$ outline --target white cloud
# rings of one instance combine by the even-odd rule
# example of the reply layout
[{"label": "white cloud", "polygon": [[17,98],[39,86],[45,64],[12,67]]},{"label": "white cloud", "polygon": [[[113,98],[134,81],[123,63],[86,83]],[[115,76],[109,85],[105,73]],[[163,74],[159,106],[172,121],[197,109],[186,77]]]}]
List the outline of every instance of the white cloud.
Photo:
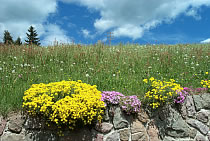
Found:
[{"label": "white cloud", "polygon": [[82,29],[81,31],[83,35],[85,38],[89,38],[93,39],[97,34],[98,33],[94,34],[91,34],[89,30],[85,29]]},{"label": "white cloud", "polygon": [[46,25],[45,28],[45,30],[42,36],[44,36],[44,38],[41,43],[42,43],[43,46],[52,45],[56,44],[55,41],[59,42],[57,43],[59,44],[63,43],[65,44],[69,43],[68,44],[72,43],[72,39],[67,36],[65,31],[61,29],[58,25],[50,24],[51,25]]},{"label": "white cloud", "polygon": [[207,39],[200,42],[201,43],[210,43],[210,38]]},{"label": "white cloud", "polygon": [[198,20],[202,18],[199,15],[198,11],[201,6],[210,6],[210,0],[152,0],[97,0],[62,0],[63,2],[78,3],[81,5],[100,12],[101,17],[100,19],[96,19],[94,25],[97,30],[101,32],[104,32],[108,30],[114,30],[115,36],[119,37],[121,36],[125,36],[129,37],[133,39],[142,38],[144,31],[151,30],[149,29],[154,28],[158,25],[164,22],[168,23],[172,23],[175,18],[181,14],[185,14],[187,16],[191,16]]},{"label": "white cloud", "polygon": [[56,5],[56,0],[37,0],[33,1],[25,0],[14,0],[2,0],[0,6],[0,37],[1,37],[0,41],[2,41],[3,35],[4,30],[8,30],[11,34],[12,35],[14,40],[16,40],[19,35],[22,39],[23,42],[26,37],[26,33],[30,25],[33,25],[37,31],[39,37],[43,35],[45,32],[45,27],[43,24],[46,20],[50,13],[55,13],[57,4]]}]

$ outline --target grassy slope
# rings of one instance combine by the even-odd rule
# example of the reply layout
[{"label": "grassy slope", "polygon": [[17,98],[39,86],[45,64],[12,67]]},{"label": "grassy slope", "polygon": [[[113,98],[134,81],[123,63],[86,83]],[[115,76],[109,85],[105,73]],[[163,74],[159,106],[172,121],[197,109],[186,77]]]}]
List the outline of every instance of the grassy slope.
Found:
[{"label": "grassy slope", "polygon": [[154,46],[150,45],[135,45],[131,44],[114,46],[111,47],[98,44],[97,45],[87,46],[74,45],[52,47],[44,48],[40,47],[18,46],[0,46],[0,113],[6,113],[12,110],[21,108],[23,92],[29,88],[32,83],[47,83],[56,81],[67,80],[70,78],[73,80],[82,80],[82,81],[93,85],[97,85],[98,89],[102,91],[118,91],[126,95],[138,95],[140,99],[147,90],[142,82],[144,78],[154,77],[161,80],[165,79],[168,80],[171,78],[175,79],[180,85],[185,86],[200,87],[200,80],[204,79],[208,79],[209,75],[205,74],[205,72],[209,72],[210,68],[210,44],[202,45],[201,44],[195,45],[191,44],[179,45],[158,45]]}]

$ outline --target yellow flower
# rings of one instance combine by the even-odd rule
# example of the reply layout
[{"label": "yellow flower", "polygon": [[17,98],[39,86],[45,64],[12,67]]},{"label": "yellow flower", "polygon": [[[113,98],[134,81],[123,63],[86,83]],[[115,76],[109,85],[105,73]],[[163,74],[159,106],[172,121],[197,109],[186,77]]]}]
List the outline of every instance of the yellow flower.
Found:
[{"label": "yellow flower", "polygon": [[144,79],[143,82],[148,83],[148,80],[146,79]]},{"label": "yellow flower", "polygon": [[208,72],[205,72],[205,74],[208,74]]}]

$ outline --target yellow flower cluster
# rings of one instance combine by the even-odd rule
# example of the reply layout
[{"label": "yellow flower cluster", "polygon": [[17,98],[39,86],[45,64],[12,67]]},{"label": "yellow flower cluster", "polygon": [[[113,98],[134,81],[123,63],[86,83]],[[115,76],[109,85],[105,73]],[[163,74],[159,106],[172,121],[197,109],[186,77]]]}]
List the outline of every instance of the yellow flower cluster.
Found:
[{"label": "yellow flower cluster", "polygon": [[152,77],[148,80],[149,79],[145,79],[142,81],[150,85],[149,87],[149,91],[146,92],[144,97],[153,109],[156,108],[165,103],[168,102],[170,103],[176,96],[177,98],[177,92],[179,92],[184,89],[179,85],[181,84],[174,83],[175,81],[174,79],[170,79],[170,81],[164,81],[158,80],[153,77]]},{"label": "yellow flower cluster", "polygon": [[101,99],[102,96],[100,91],[97,90],[96,85],[91,86],[91,85],[84,83],[80,80],[76,81],[67,81],[55,82],[47,84],[39,83],[41,84],[33,84],[29,89],[24,92],[23,102],[23,106],[29,114],[34,115],[40,114],[46,117],[51,121],[59,125],[69,125],[69,128],[72,129],[76,126],[76,121],[82,121],[84,125],[89,124],[94,120],[101,122],[103,113],[104,113],[105,103]]},{"label": "yellow flower cluster", "polygon": [[201,82],[201,86],[202,84],[204,88],[210,88],[210,80],[201,80],[200,84]]}]

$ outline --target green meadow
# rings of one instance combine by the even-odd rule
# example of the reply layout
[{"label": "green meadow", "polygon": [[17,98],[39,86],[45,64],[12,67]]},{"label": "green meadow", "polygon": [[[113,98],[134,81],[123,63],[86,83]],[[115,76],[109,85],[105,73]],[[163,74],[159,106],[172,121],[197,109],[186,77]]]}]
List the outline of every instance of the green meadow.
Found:
[{"label": "green meadow", "polygon": [[121,44],[113,46],[109,46],[101,44],[96,44],[94,45],[62,45],[46,47],[30,46],[25,45],[21,46],[7,45],[0,45],[0,114],[5,114],[13,110],[20,110],[21,108],[24,91],[28,89],[33,84],[54,82],[64,80],[81,80],[92,85],[97,85],[98,90],[103,91],[118,91],[125,95],[137,95],[139,99],[142,99],[147,90],[146,86],[143,82],[143,79],[153,77],[157,79],[164,80],[175,79],[177,83],[184,87],[190,87],[195,88],[202,87],[199,81],[209,79],[210,67],[210,44],[188,44],[166,45],[157,45]]}]

